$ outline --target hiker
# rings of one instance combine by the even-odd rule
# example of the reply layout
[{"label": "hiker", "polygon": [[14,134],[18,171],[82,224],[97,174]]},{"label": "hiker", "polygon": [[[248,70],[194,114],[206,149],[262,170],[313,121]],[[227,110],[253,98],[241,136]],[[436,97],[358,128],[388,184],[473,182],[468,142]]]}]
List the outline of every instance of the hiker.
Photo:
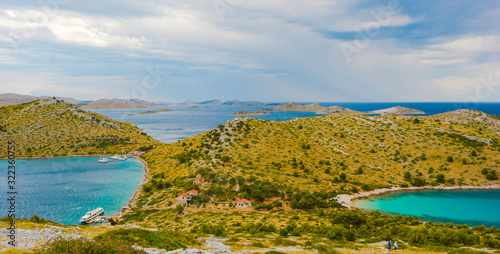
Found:
[{"label": "hiker", "polygon": [[390,253],[391,250],[391,240],[389,240],[388,245],[388,249]]},{"label": "hiker", "polygon": [[394,244],[394,250],[397,250],[398,249],[398,245],[396,241]]}]

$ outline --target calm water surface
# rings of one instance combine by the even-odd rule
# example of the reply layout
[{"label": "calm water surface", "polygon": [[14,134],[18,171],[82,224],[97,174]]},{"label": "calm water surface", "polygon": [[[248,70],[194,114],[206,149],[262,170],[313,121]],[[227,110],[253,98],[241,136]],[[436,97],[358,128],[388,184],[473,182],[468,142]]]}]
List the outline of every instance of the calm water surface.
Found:
[{"label": "calm water surface", "polygon": [[[214,105],[198,105],[201,109],[187,109],[188,105],[183,106],[166,106],[144,109],[99,110],[91,110],[119,121],[131,122],[136,124],[152,137],[160,141],[167,143],[172,143],[182,139],[200,134],[215,128],[220,124],[223,124],[236,117],[230,115],[239,110],[254,111],[265,108],[272,108],[274,107],[252,106]],[[421,110],[430,115],[451,111],[464,108],[480,110],[487,113],[500,115],[500,103],[480,103],[476,104],[472,103],[467,104],[450,102],[442,103],[420,103],[416,102],[408,103],[393,102],[387,103],[341,103],[330,102],[318,104],[326,107],[336,105],[360,111],[369,111],[388,108],[395,106],[402,106]],[[269,115],[255,116],[249,116],[259,119],[277,121],[283,121],[293,119],[299,117],[307,117],[318,116],[318,114],[310,112],[269,112]],[[128,116],[126,115],[148,110],[162,109],[167,108],[174,110],[173,112],[166,112],[155,114]]]},{"label": "calm water surface", "polygon": [[[117,215],[122,207],[126,206],[145,178],[144,164],[139,160],[130,158],[126,161],[107,163],[98,163],[98,157],[80,157],[78,158],[64,158],[17,160],[16,184],[17,192],[17,218],[28,218],[35,214],[44,218],[65,224],[77,224],[79,220],[88,210],[103,207],[106,215]],[[8,207],[6,203],[7,179],[3,176],[0,183],[1,194],[0,211],[0,217],[7,216]],[[7,160],[0,160],[0,168],[7,168]]]},{"label": "calm water surface", "polygon": [[417,216],[423,220],[437,222],[451,222],[455,224],[466,224],[470,226],[478,226],[483,224],[488,227],[495,226],[500,228],[500,190],[459,190],[453,191],[431,190],[426,191],[406,192],[391,193],[386,195],[376,196],[369,199],[358,200],[354,202],[354,206],[364,209],[373,210],[378,210],[390,214],[412,215]]}]

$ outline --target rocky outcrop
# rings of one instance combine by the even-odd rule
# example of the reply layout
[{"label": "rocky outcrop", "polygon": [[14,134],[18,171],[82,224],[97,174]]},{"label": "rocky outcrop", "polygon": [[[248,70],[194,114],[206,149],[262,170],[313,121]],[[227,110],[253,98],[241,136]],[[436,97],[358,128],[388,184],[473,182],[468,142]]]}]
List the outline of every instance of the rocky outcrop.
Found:
[{"label": "rocky outcrop", "polygon": [[196,105],[193,105],[186,108],[187,109],[200,109],[202,108]]},{"label": "rocky outcrop", "polygon": [[391,108],[376,110],[369,113],[376,114],[383,114],[387,113],[392,114],[424,114],[426,113],[420,110],[408,108],[406,107],[396,106]]}]

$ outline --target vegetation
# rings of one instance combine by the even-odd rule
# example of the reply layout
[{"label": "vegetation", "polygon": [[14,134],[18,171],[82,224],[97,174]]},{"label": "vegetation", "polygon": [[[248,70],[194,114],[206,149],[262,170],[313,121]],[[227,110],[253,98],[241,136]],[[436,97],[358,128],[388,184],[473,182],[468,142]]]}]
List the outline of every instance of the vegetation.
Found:
[{"label": "vegetation", "polygon": [[156,248],[168,250],[174,250],[182,248],[186,248],[187,244],[191,244],[197,242],[192,238],[177,232],[176,233],[163,231],[153,231],[141,229],[119,229],[117,230],[110,231],[92,238],[98,242],[111,242],[131,245],[140,246],[146,248]]},{"label": "vegetation", "polygon": [[37,254],[72,254],[76,253],[97,254],[107,253],[112,254],[141,254],[146,252],[132,248],[131,245],[121,243],[105,241],[92,241],[77,239],[79,240],[59,240],[55,241],[42,249],[34,252]]},{"label": "vegetation", "polygon": [[[108,118],[96,113],[88,112],[66,104],[64,102],[52,99],[43,99],[27,103],[0,108],[0,119],[3,125],[0,134],[0,142],[6,143],[11,140],[16,141],[17,157],[40,157],[88,155],[97,155],[106,152],[110,154],[122,153],[123,150],[128,151],[145,146],[151,146],[160,143],[147,136],[141,135],[138,128],[129,123],[122,123]],[[0,151],[0,158],[5,158],[7,149]]]}]

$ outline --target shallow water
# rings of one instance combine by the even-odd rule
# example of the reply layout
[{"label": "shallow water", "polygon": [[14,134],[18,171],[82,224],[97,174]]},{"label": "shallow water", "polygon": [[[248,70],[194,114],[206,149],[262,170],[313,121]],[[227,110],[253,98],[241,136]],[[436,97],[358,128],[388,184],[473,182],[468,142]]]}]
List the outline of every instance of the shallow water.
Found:
[{"label": "shallow water", "polygon": [[[103,207],[106,215],[117,215],[123,206],[126,206],[143,181],[145,176],[144,165],[140,160],[133,158],[123,161],[108,163],[98,163],[98,157],[79,157],[77,158],[64,158],[17,160],[16,185],[17,192],[16,213],[16,218],[28,218],[35,214],[43,218],[66,224],[77,224],[82,216],[89,210],[99,207]],[[8,206],[7,201],[7,174],[6,169],[0,183],[1,194],[0,209],[0,217],[7,216]],[[7,160],[0,160],[0,167],[7,169]]]},{"label": "shallow water", "polygon": [[488,227],[495,226],[500,228],[500,190],[456,190],[452,191],[434,190],[427,190],[423,191],[400,192],[371,197],[367,199],[358,200],[354,202],[354,207],[371,210],[378,210],[390,214],[414,215],[423,220],[437,222],[451,222],[455,224],[466,224],[470,226],[478,226],[483,224]]}]

